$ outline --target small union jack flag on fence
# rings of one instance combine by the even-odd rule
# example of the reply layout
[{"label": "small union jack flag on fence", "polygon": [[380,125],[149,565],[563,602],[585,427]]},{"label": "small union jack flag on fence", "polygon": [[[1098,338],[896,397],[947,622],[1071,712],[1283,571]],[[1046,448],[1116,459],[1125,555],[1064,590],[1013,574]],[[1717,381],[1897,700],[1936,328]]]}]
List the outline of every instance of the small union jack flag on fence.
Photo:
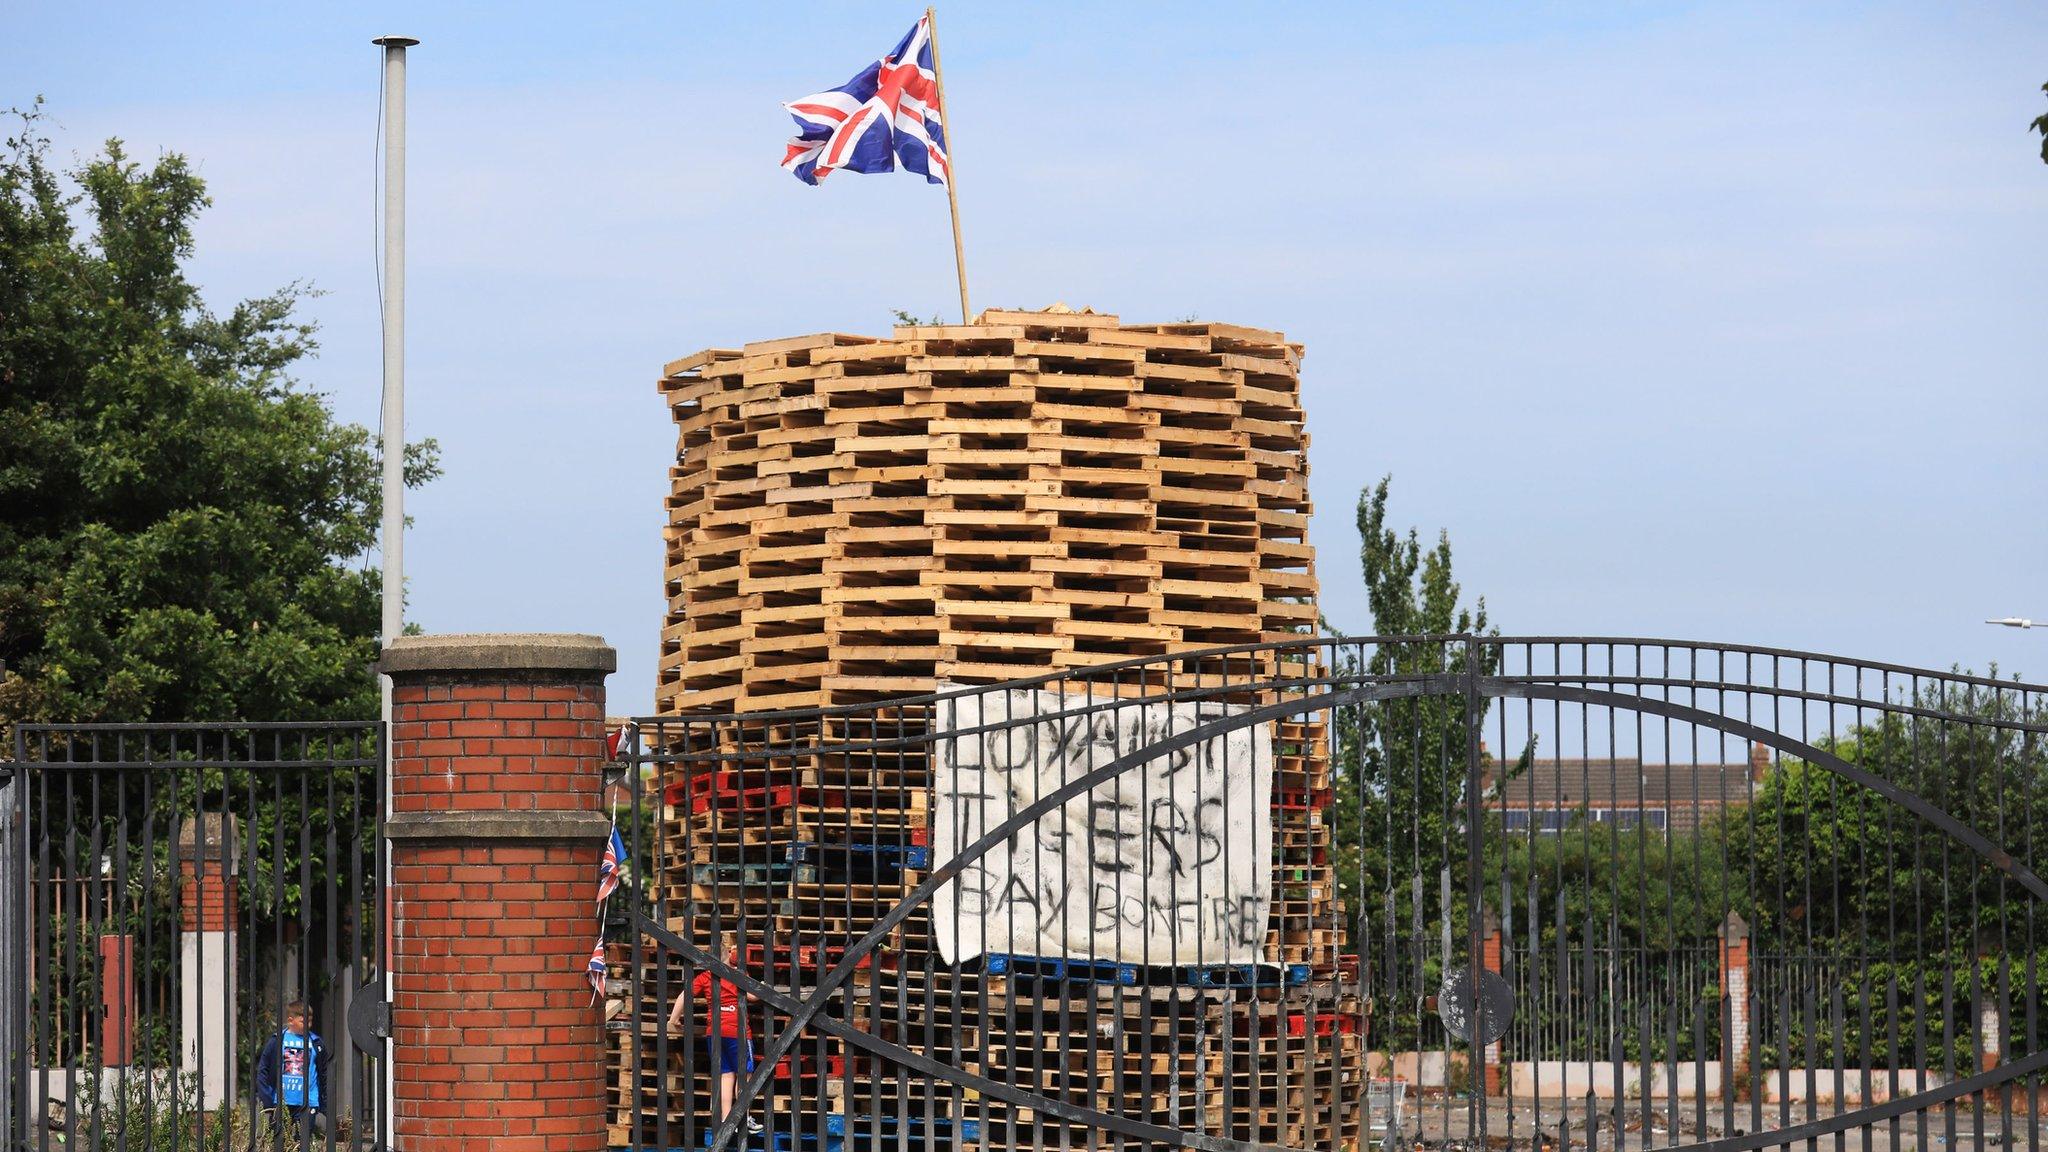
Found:
[{"label": "small union jack flag on fence", "polygon": [[599,884],[597,903],[601,905],[618,887],[628,859],[627,849],[618,829],[614,823],[599,866]]},{"label": "small union jack flag on fence", "polygon": [[835,168],[873,174],[892,171],[898,158],[906,169],[925,175],[929,183],[947,184],[950,174],[937,80],[931,16],[927,13],[892,51],[841,86],[784,104],[799,126],[799,135],[789,142],[782,166],[807,183],[815,185]]},{"label": "small union jack flag on fence", "polygon": [[593,990],[593,1004],[604,995],[607,970],[603,940],[601,936],[593,949],[587,965],[588,978]]},{"label": "small union jack flag on fence", "polygon": [[614,762],[621,761],[637,751],[637,728],[632,725],[625,725],[607,735],[607,759]]}]

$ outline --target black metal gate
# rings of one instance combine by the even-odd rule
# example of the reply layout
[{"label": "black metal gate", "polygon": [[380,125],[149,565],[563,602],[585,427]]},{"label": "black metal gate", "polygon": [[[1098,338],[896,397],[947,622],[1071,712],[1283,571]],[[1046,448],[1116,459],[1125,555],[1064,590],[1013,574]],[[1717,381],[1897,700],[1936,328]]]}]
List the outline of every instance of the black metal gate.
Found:
[{"label": "black metal gate", "polygon": [[[176,725],[26,725],[15,729],[4,789],[7,861],[0,871],[6,921],[0,965],[8,1008],[0,1020],[7,1056],[7,1146],[26,1149],[385,1147],[382,1069],[352,1044],[347,1021],[352,993],[379,973],[383,935],[379,898],[383,763],[379,724],[180,724]],[[264,1049],[278,1036],[289,1007],[303,1002],[326,1059],[316,1064],[318,1112],[270,1109],[282,1068],[265,1067]]]},{"label": "black metal gate", "polygon": [[[625,979],[613,1007],[614,1145],[775,1149],[1480,1146],[1746,1149],[1830,1139],[1837,1147],[2040,1146],[2039,974],[2048,952],[2033,845],[2048,829],[2047,717],[2039,687],[1774,650],[1658,641],[1460,636],[1323,640],[1203,651],[1026,681],[818,711],[645,719],[628,762],[637,893],[615,935]],[[722,1086],[724,1023],[741,1018],[758,1059]]]}]

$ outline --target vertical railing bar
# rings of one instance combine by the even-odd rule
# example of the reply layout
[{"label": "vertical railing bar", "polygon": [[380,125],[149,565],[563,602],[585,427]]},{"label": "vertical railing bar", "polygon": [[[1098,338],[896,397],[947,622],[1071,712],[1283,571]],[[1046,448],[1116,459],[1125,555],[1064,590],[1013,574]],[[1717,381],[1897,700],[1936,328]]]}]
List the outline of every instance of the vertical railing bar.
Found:
[{"label": "vertical railing bar", "polygon": [[[109,986],[109,975],[100,941],[105,934],[103,902],[104,889],[103,820],[100,791],[102,768],[96,766],[90,775],[90,822],[88,828],[88,876],[85,880],[82,901],[88,948],[104,1005],[104,990]],[[95,1054],[92,1080],[94,1087],[89,1145],[96,1152],[104,1145],[107,1070],[105,1044],[106,1020],[101,1016],[101,1033],[92,1047]],[[104,763],[100,734],[94,733],[94,764]],[[89,1006],[82,1023],[82,1035],[90,1035],[93,1015]]]},{"label": "vertical railing bar", "polygon": [[[624,1026],[617,1040],[612,1039],[613,1021],[606,1015],[604,1044],[608,1052],[616,1042],[620,1052],[619,1067],[605,1069],[611,1081],[606,1087],[608,1100],[616,1094],[617,1108],[608,1117],[608,1129],[622,1113],[633,1147],[643,1147],[641,1085],[645,1067],[646,1030],[652,1005],[657,1068],[666,1074],[670,1005],[667,956],[654,966],[652,997],[649,993],[648,953],[644,933],[629,915],[628,965],[626,976],[626,1002],[620,1016]],[[629,721],[619,737],[617,761],[621,763],[628,802],[630,868],[620,878],[620,891],[636,912],[643,911],[658,919],[664,918],[669,860],[662,850],[660,808],[656,808],[654,843],[648,843],[642,833],[647,816],[641,735],[635,722]],[[654,723],[650,749],[659,749],[664,726]],[[666,1128],[666,1106],[656,1111],[657,1130]],[[666,1147],[666,1132],[660,1131],[657,1139]],[[658,796],[666,783],[657,775]]]},{"label": "vertical railing bar", "polygon": [[[1828,1001],[1831,1026],[1829,1045],[1835,1089],[1831,1115],[1840,1116],[1847,1093],[1844,1054],[1846,1019],[1842,983],[1848,972],[1839,970],[1828,982],[1829,994]],[[1844,918],[1841,903],[1841,884],[1830,884],[1829,898],[1830,930],[1833,940],[1831,949],[1838,967],[1846,964],[1848,958],[1843,955],[1843,936]],[[1836,837],[1841,834],[1841,794],[1839,778],[1832,772],[1826,774],[1828,817]],[[1833,749],[1841,747],[1837,727],[1837,709],[1831,705],[1825,709],[1826,747]],[[1837,698],[1836,663],[1828,660],[1823,666],[1826,696],[1831,700]],[[1838,1126],[1833,1134],[1834,1152],[1846,1152],[1846,1132]]]},{"label": "vertical railing bar", "polygon": [[[85,886],[80,881],[77,857],[77,831],[75,819],[78,809],[76,790],[77,772],[65,772],[64,777],[64,884],[71,895],[63,901],[64,947],[69,975],[76,976],[78,969],[88,968],[83,953],[83,937],[80,922]],[[60,1037],[68,1033],[68,1042],[61,1051],[65,1074],[67,1108],[74,1124],[85,1109],[79,1107],[78,1076],[85,1021],[82,1005],[60,1020]],[[99,737],[94,733],[90,738],[95,746]]]},{"label": "vertical railing bar", "polygon": [[[2037,901],[2029,900],[2025,906],[2025,1022],[2026,1054],[2031,1056],[2040,1051],[2037,1015],[2041,974],[2037,966],[2042,937],[2037,932]],[[2022,850],[2030,868],[2040,866],[2035,852],[2034,829],[2041,812],[2039,796],[2042,782],[2036,754],[2037,737],[2029,731],[2021,739],[2021,765],[2034,765],[2032,770],[2026,771],[2025,806],[2026,818]],[[2037,1075],[2020,1086],[2028,1101],[2028,1152],[2039,1152],[2044,1097],[2041,1077]],[[2031,692],[2021,691],[2019,703],[2020,718],[2030,722],[2039,721],[2041,715]]]}]

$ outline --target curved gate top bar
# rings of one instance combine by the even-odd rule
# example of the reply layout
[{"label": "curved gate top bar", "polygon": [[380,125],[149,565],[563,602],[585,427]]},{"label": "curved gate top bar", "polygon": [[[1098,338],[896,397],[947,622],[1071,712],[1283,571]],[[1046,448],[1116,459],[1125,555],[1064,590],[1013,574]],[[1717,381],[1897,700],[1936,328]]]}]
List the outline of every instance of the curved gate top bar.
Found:
[{"label": "curved gate top bar", "polygon": [[[1085,695],[1071,707],[1019,721],[1033,724],[1127,706],[1224,699],[1270,701],[1146,746],[1060,784],[939,865],[852,945],[801,1000],[779,992],[644,917],[640,925],[661,944],[790,1015],[710,1144],[714,1152],[729,1146],[744,1108],[764,1089],[776,1065],[812,1026],[909,1068],[1127,1137],[1208,1149],[1257,1147],[1176,1130],[1043,1097],[938,1062],[818,1014],[885,938],[967,868],[1051,811],[1134,768],[1223,733],[1372,702],[1465,695],[1470,702],[1545,700],[1653,716],[1769,746],[1882,796],[1966,848],[2041,901],[2048,901],[2048,887],[2024,860],[1931,800],[1727,703],[1730,696],[1759,696],[1798,706],[1883,714],[1998,730],[2027,739],[2048,733],[2041,697],[2048,687],[1787,650],[1635,638],[1457,636],[1327,638],[1222,647],[861,705],[719,716],[652,717],[639,722],[655,736],[645,761],[673,764],[724,758],[727,752],[672,752],[662,746],[664,729],[724,721],[783,723],[945,703],[1003,691],[1071,689]],[[1960,1099],[2048,1068],[2048,1053],[2037,1052],[1932,1089],[1796,1126],[1684,1145],[1702,1152],[1740,1152],[1845,1131]],[[1506,652],[1573,651],[1606,653],[1608,667],[1484,672]],[[869,752],[899,749],[933,738],[926,735],[831,739],[790,735],[787,747]],[[1464,666],[1429,672],[1366,672],[1367,653],[1406,648]],[[1776,674],[1785,660],[1829,670],[1821,689],[1784,681]],[[1467,792],[1473,894],[1479,893],[1479,796]],[[1715,662],[1710,679],[1673,675],[1674,657]],[[1994,714],[1948,709],[1950,690],[1991,702]],[[947,733],[951,737],[1002,730],[1007,724],[988,723]],[[1634,675],[1614,665],[1616,652],[1634,653]],[[1698,705],[1703,693],[1721,697],[1719,713]],[[1661,655],[1655,675],[1642,664],[1645,650]],[[1730,677],[1729,661],[1742,661],[1747,678]],[[1468,732],[1476,749],[1483,703]],[[1320,653],[1336,668],[1318,671],[1310,662]],[[1923,702],[1928,688],[1939,689],[1941,707]],[[1476,917],[1470,965],[1478,965]],[[1675,692],[1690,693],[1691,704],[1670,699]],[[1476,1052],[1475,1074],[1489,1057]],[[1491,663],[1473,658],[1490,648]]]},{"label": "curved gate top bar", "polygon": [[[2048,694],[2048,685],[1786,648],[1648,637],[1602,636],[1502,636],[1450,633],[1372,636],[1336,635],[1218,646],[1129,659],[993,683],[950,687],[878,701],[821,707],[737,712],[711,710],[635,718],[636,724],[652,725],[740,718],[763,722],[870,713],[879,707],[921,705],[975,696],[995,690],[1041,689],[1064,684],[1096,684],[1151,670],[1170,672],[1195,664],[1266,655],[1332,653],[1387,647],[1434,645],[1445,648],[1470,644],[1497,651],[1577,648],[1581,650],[1683,652],[1814,664],[1886,676],[2027,695]],[[1878,701],[1819,693],[1770,682],[1632,677],[1612,671],[1599,678],[1642,685],[1745,690],[1880,708]],[[1972,717],[1978,722],[2048,734],[2048,720],[2005,722]],[[1408,678],[1399,674],[1381,675],[1361,672],[1346,678],[1351,684]],[[1558,673],[1543,678],[1578,683],[1588,678]]]}]

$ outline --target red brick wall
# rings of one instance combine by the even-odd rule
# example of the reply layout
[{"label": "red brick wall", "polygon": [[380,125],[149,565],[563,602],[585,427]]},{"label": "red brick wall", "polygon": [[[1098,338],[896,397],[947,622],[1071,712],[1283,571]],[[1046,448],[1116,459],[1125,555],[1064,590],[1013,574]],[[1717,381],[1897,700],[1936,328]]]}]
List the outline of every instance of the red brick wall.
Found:
[{"label": "red brick wall", "polygon": [[393,685],[393,812],[443,811],[599,810],[604,734],[604,693],[601,683],[565,684],[558,682],[465,682],[441,678]]},{"label": "red brick wall", "polygon": [[[601,1009],[593,1006],[584,968],[597,932],[596,873],[603,841],[588,836],[564,841],[480,836],[471,839],[393,839],[389,897],[393,916],[394,1138],[400,1150],[492,1149],[496,1152],[596,1152],[604,1148],[606,1091]],[[392,782],[394,814],[537,814],[599,811],[604,750],[602,684],[469,673],[394,678]]]},{"label": "red brick wall", "polygon": [[181,931],[233,931],[235,927],[235,912],[238,895],[237,881],[226,874],[226,863],[216,855],[210,855],[203,863],[192,860],[180,861],[179,919]]},{"label": "red brick wall", "polygon": [[[1497,974],[1503,971],[1503,934],[1499,927],[1492,924],[1492,918],[1489,914],[1484,934],[1481,939],[1481,960],[1483,968]],[[1501,1044],[1497,1041],[1486,1046],[1484,1073],[1484,1093],[1491,1096],[1501,1093],[1503,1052]]]}]

